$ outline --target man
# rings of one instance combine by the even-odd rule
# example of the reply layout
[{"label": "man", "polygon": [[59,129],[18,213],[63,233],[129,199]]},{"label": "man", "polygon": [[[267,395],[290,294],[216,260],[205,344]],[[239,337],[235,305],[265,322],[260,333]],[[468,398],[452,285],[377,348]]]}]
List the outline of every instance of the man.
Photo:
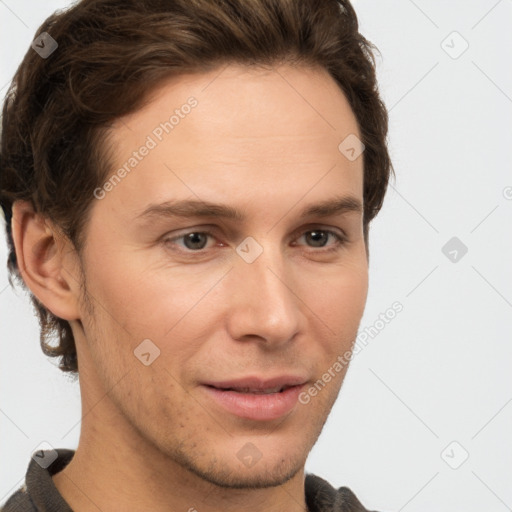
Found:
[{"label": "man", "polygon": [[[40,318],[44,353],[60,358],[60,369],[79,375],[82,404],[81,434],[77,451],[59,449],[33,454],[24,486],[7,501],[4,511],[260,511],[366,511],[350,488],[335,488],[322,478],[304,472],[305,462],[339,393],[349,362],[341,356],[353,347],[368,292],[368,226],[381,207],[392,168],[386,147],[387,115],[377,91],[371,46],[359,33],[355,12],[348,1],[232,0],[85,0],[44,22],[11,85],[3,112],[1,202],[6,218],[10,269],[30,290]],[[59,337],[57,346],[48,344],[51,333]]]}]

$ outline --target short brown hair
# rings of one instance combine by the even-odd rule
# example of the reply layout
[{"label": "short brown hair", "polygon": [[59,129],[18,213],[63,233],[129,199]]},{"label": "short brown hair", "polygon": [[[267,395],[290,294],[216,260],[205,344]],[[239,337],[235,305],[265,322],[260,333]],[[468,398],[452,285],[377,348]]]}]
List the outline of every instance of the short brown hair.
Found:
[{"label": "short brown hair", "polygon": [[[30,47],[13,79],[4,104],[0,156],[0,202],[6,218],[9,282],[13,275],[23,285],[16,259],[11,228],[12,206],[15,200],[30,200],[36,211],[56,224],[69,239],[80,255],[84,240],[84,231],[94,198],[93,190],[104,182],[111,171],[101,137],[114,120],[140,108],[148,94],[164,80],[182,73],[208,71],[227,63],[265,66],[283,63],[297,63],[326,69],[343,91],[356,117],[364,146],[364,234],[368,254],[368,225],[381,208],[392,168],[387,148],[388,115],[378,93],[375,69],[374,46],[359,33],[356,13],[348,0],[82,0],[70,9],[53,14],[38,29],[37,34],[48,33],[58,44],[58,48],[45,59]],[[68,322],[53,315],[31,294],[41,327],[41,347],[47,356],[60,357],[59,368],[64,371],[78,373],[75,342]],[[58,344],[53,346],[48,343],[52,335],[58,336]]]}]

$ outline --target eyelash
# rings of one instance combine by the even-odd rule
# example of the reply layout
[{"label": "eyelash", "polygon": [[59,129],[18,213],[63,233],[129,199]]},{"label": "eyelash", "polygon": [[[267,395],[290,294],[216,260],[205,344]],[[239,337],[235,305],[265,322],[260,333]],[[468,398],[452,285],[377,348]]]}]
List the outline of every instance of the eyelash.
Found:
[{"label": "eyelash", "polygon": [[[333,236],[336,241],[331,247],[326,249],[322,247],[316,248],[311,246],[312,251],[326,254],[341,250],[348,241],[346,237],[333,230],[321,228],[314,228],[302,232],[299,238],[308,233],[319,231]],[[195,231],[193,230],[172,238],[164,238],[163,243],[167,246],[170,242],[174,242],[178,240],[183,239],[188,235],[193,234],[197,234],[206,235],[212,238],[216,238],[214,234],[208,231]],[[183,252],[188,255],[195,255],[199,256],[204,255],[207,249],[192,250],[187,248],[179,249],[178,252]]]}]

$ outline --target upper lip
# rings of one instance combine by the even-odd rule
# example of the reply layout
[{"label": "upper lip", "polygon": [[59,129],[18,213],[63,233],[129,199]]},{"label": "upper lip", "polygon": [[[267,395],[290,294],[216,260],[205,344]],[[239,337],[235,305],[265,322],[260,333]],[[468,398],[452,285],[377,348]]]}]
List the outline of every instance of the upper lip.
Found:
[{"label": "upper lip", "polygon": [[235,388],[247,388],[259,390],[264,390],[279,387],[290,387],[304,384],[307,380],[306,378],[296,375],[282,375],[271,378],[267,378],[256,376],[251,376],[232,380],[204,382],[204,385],[211,386],[221,389]]}]

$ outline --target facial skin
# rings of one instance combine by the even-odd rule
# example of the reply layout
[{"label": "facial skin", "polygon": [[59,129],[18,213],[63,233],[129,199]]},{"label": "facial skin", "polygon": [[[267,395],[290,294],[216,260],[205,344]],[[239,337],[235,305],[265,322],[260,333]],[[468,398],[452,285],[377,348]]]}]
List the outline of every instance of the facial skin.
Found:
[{"label": "facial skin", "polygon": [[[337,148],[348,134],[359,134],[357,122],[342,92],[326,71],[284,66],[264,71],[232,65],[208,73],[179,76],[158,89],[144,108],[114,124],[109,143],[115,148],[113,172],[123,165],[154,130],[193,95],[199,103],[102,200],[94,199],[82,260],[60,240],[46,263],[27,255],[38,234],[49,236],[21,206],[15,208],[14,227],[19,258],[27,268],[24,279],[49,309],[71,323],[77,344],[83,412],[80,441],[73,461],[52,479],[73,510],[187,511],[304,511],[304,463],[319,435],[341,387],[346,368],[305,404],[298,403],[289,414],[273,421],[247,420],[226,412],[211,400],[200,383],[254,376],[269,378],[284,374],[305,375],[310,388],[353,344],[367,298],[368,270],[361,212],[351,211],[325,218],[315,215],[300,219],[302,209],[340,195],[363,201],[363,157],[350,162]],[[150,205],[183,198],[230,205],[246,217],[243,221],[210,217],[136,219]],[[246,237],[253,237],[264,250],[254,262],[248,264],[235,250]],[[146,367],[133,352],[147,338],[161,351],[159,357]],[[249,441],[259,449],[261,460],[247,468],[236,455]],[[312,236],[310,232],[327,229],[346,236],[346,241],[337,247],[334,235]],[[79,282],[82,262],[89,304],[82,300]],[[191,232],[210,233],[194,240],[172,239]],[[37,278],[45,270],[47,279]]]}]

